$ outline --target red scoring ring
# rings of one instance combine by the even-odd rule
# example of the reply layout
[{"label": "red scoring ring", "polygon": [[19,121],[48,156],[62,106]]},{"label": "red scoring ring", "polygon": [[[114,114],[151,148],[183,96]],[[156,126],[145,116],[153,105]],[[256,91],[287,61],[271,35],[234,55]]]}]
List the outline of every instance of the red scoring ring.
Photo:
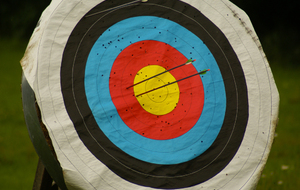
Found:
[{"label": "red scoring ring", "polygon": [[[109,84],[110,92],[112,100],[119,114],[119,115],[127,126],[137,133],[148,138],[158,140],[165,140],[178,137],[189,131],[197,122],[202,112],[204,101],[204,92],[201,77],[198,75],[182,81],[178,82],[180,92],[180,96],[178,104],[174,110],[166,115],[158,116],[145,111],[139,103],[134,95],[133,88],[126,89],[133,84],[136,73],[145,66],[152,65],[159,65],[163,67],[167,70],[186,62],[187,58],[177,50],[171,46],[162,42],[151,40],[147,40],[134,43],[123,50],[116,59],[112,67]],[[194,66],[191,64],[169,71],[175,78],[177,80],[181,79],[196,73],[198,73]]]}]

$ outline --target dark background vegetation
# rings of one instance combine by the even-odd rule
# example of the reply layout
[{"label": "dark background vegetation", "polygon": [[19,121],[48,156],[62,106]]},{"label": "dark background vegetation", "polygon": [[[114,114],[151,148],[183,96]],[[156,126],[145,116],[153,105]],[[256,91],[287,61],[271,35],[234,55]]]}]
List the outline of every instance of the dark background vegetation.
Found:
[{"label": "dark background vegetation", "polygon": [[[249,16],[259,37],[270,64],[280,95],[280,102],[279,123],[277,127],[274,143],[272,147],[270,155],[258,185],[258,190],[283,190],[300,189],[300,179],[299,175],[300,171],[300,142],[299,138],[300,130],[300,37],[300,0],[288,0],[284,1],[274,0],[233,0],[231,1],[245,11]],[[22,70],[19,62],[23,55],[29,39],[43,10],[49,5],[50,0],[0,0],[0,190],[14,189],[23,190],[31,189],[35,174],[38,158],[30,141],[23,115],[20,89]]]},{"label": "dark background vegetation", "polygon": [[[233,0],[231,1],[244,10],[250,17],[258,35],[261,40],[262,44],[271,63],[274,62],[278,63],[279,62],[293,66],[299,65],[300,61],[300,16],[299,12],[300,4],[300,0],[288,0],[284,1],[280,0]],[[39,18],[41,13],[50,2],[50,0],[1,0],[0,11],[0,36],[12,37],[16,37],[25,39],[29,38]],[[273,47],[271,52],[268,48],[270,46]]]},{"label": "dark background vegetation", "polygon": [[13,37],[29,39],[36,25],[43,10],[50,4],[51,0],[0,0],[0,35],[3,39],[3,37]]},{"label": "dark background vegetation", "polygon": [[299,10],[300,6],[300,0],[288,0],[284,1],[280,0],[236,0],[232,0],[233,4],[234,3],[246,12],[249,16],[260,39],[271,64],[274,62],[284,64],[288,64],[294,66],[299,66],[300,62],[300,14]]}]

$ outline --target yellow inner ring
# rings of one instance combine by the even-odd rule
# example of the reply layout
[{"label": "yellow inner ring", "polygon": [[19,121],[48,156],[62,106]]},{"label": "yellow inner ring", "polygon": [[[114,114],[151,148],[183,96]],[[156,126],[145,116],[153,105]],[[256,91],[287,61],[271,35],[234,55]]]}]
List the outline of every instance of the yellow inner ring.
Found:
[{"label": "yellow inner ring", "polygon": [[[152,114],[157,115],[164,115],[169,113],[174,110],[177,105],[179,98],[180,93],[178,84],[176,83],[167,86],[151,92],[145,94],[141,96],[136,97],[138,101],[143,108],[143,109]],[[133,87],[134,92],[135,96],[159,87],[172,82],[176,81],[172,74],[168,72],[148,80],[137,85]],[[134,79],[134,84],[139,83],[139,82],[156,75],[167,70],[159,65],[151,65],[145,67],[138,71]]]}]

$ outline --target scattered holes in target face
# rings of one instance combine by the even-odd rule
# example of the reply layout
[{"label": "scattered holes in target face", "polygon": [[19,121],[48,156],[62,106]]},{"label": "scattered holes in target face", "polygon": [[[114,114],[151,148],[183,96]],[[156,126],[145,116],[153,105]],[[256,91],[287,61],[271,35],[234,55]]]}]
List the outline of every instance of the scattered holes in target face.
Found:
[{"label": "scattered holes in target face", "polygon": [[[173,79],[166,79],[165,74],[154,77],[156,75],[186,62],[187,58],[177,50],[165,42],[161,42],[153,40],[145,40],[131,44],[121,52],[116,59],[111,70],[110,89],[110,94],[120,116],[123,120],[128,128],[141,135],[146,138],[159,140],[175,138],[185,133],[194,125],[197,120],[190,119],[190,114],[196,114],[200,117],[203,106],[203,89],[200,76],[198,76],[181,81],[177,83],[176,81],[186,77],[197,72],[194,66],[190,65],[173,70],[168,73]],[[157,90],[137,96],[136,87],[141,88],[141,93],[143,93],[161,86],[163,87]],[[188,94],[193,91],[199,100],[195,104],[191,103],[192,97]],[[175,82],[178,86],[173,87],[167,83]],[[147,81],[137,84],[137,78],[141,81],[148,79]],[[183,122],[179,122],[179,120],[186,120],[183,127]],[[191,90],[190,86],[198,86]],[[120,76],[114,75],[115,70]],[[152,71],[148,72],[147,69],[148,66]],[[112,88],[117,83],[118,88]],[[169,105],[169,111],[164,110]],[[183,103],[186,107],[183,106],[177,107]],[[176,96],[175,101],[170,100]],[[174,90],[176,93],[169,93]],[[145,101],[138,101],[143,98]],[[164,129],[160,133],[160,128]],[[163,111],[157,111],[157,108]],[[132,111],[129,107],[133,107]],[[160,116],[159,120],[156,116]],[[161,54],[162,51],[166,54]],[[162,70],[157,70],[158,67]],[[156,106],[160,104],[163,106]],[[165,84],[168,86],[163,86]]]}]

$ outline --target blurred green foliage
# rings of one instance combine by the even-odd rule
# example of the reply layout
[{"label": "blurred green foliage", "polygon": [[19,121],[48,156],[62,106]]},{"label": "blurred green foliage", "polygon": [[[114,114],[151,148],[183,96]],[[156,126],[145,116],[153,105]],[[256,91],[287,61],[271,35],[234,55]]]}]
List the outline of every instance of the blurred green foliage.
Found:
[{"label": "blurred green foliage", "polygon": [[50,4],[51,0],[21,0],[23,1],[17,0],[1,0],[0,9],[0,34],[1,38],[6,37],[15,37],[28,39],[31,35],[36,25],[43,10]]},{"label": "blurred green foliage", "polygon": [[22,107],[21,92],[21,81],[22,69],[19,62],[23,55],[26,47],[27,41],[23,41],[7,39],[0,39],[0,190],[25,190],[32,189],[36,167],[37,167],[38,158],[31,142],[29,136],[24,119]]},{"label": "blurred green foliage", "polygon": [[300,23],[299,11],[298,10],[300,6],[300,1],[283,1],[277,0],[269,1],[253,0],[249,1],[241,0],[230,0],[235,4],[247,13],[251,19],[256,29],[259,36],[263,36],[267,35],[271,32],[279,30],[299,30],[298,24]]},{"label": "blurred green foliage", "polygon": [[[275,64],[275,62],[291,66],[298,66],[300,62],[300,27],[298,26],[300,22],[300,13],[298,10],[300,6],[300,1],[281,1],[277,0],[269,1],[253,0],[249,1],[241,0],[230,0],[246,12],[249,16],[260,39],[271,64]],[[10,0],[8,1],[1,1],[0,12],[0,34],[1,38],[6,37],[16,37],[25,39],[29,39],[43,10],[48,6],[51,0],[42,0],[44,1],[36,0]]]},{"label": "blurred green foliage", "polygon": [[235,4],[247,13],[250,18],[255,29],[260,39],[271,65],[278,64],[295,67],[300,65],[300,26],[299,28],[300,20],[300,14],[299,10],[300,5],[300,1],[291,1],[293,0],[285,1],[275,0],[271,1],[251,0],[252,1],[238,0],[230,0]]}]

